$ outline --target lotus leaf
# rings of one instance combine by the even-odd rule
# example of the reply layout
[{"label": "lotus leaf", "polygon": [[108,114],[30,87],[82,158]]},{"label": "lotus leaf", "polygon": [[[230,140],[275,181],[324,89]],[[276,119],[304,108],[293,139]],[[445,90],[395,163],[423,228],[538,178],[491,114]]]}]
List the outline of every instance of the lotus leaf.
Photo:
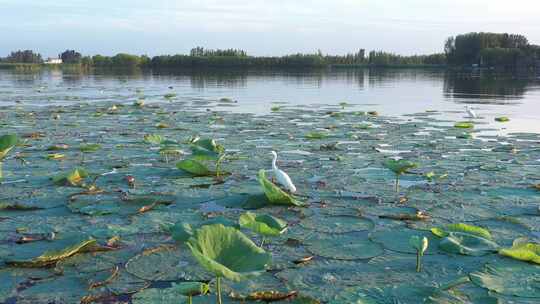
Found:
[{"label": "lotus leaf", "polygon": [[66,173],[62,173],[52,177],[52,180],[55,185],[64,186],[79,186],[83,181],[83,179],[89,176],[89,173],[83,168],[78,168]]},{"label": "lotus leaf", "polygon": [[211,171],[207,166],[196,160],[188,159],[177,163],[176,165],[178,169],[182,170],[189,173],[194,176],[201,177],[210,176],[214,176],[217,174],[215,171]]},{"label": "lotus leaf", "polygon": [[183,276],[183,272],[180,266],[179,268],[180,258],[179,250],[177,248],[164,246],[147,249],[141,253],[130,259],[125,266],[126,271],[139,278],[152,281],[172,281],[181,279]]},{"label": "lotus leaf", "polygon": [[500,122],[507,122],[511,120],[507,117],[503,116],[504,117],[497,117],[496,116],[495,121]]},{"label": "lotus leaf", "polygon": [[470,129],[474,128],[474,124],[470,122],[457,122],[459,123],[455,123],[454,126],[455,128],[466,129]]},{"label": "lotus leaf", "polygon": [[417,167],[419,165],[415,163],[410,161],[401,159],[399,160],[390,159],[384,162],[384,166],[394,172],[395,174],[400,175],[405,173],[409,170]]},{"label": "lotus leaf", "polygon": [[176,284],[171,287],[165,288],[148,288],[140,291],[132,295],[131,299],[133,304],[147,304],[151,303],[170,304],[181,304],[188,303],[187,298],[177,291]]},{"label": "lotus leaf", "polygon": [[194,226],[188,223],[182,222],[178,222],[173,225],[163,225],[164,230],[165,230],[172,235],[173,239],[180,243],[183,243],[189,240],[193,235],[195,230],[206,225],[220,224],[227,227],[239,228],[238,224],[230,220],[223,217],[216,217],[204,221]]},{"label": "lotus leaf", "polygon": [[191,146],[192,153],[194,158],[200,160],[206,160],[210,159],[212,160],[216,160],[225,152],[225,148],[217,143],[214,139],[197,139],[194,141],[192,141]]},{"label": "lotus leaf", "polygon": [[524,242],[514,242],[514,245],[510,248],[503,248],[499,250],[499,254],[518,260],[539,264],[540,264],[540,244]]},{"label": "lotus leaf", "polygon": [[301,226],[308,229],[320,232],[329,233],[343,233],[359,231],[364,231],[372,229],[375,226],[371,220],[357,216],[349,215],[325,215],[316,215],[308,217],[300,222]]},{"label": "lotus leaf", "polygon": [[328,133],[318,132],[313,131],[306,134],[305,137],[308,139],[323,139],[327,137],[328,137]]},{"label": "lotus leaf", "polygon": [[348,234],[331,235],[321,234],[315,234],[305,240],[308,250],[314,254],[328,258],[340,260],[351,260],[366,259],[381,255],[384,251],[380,245],[371,241],[363,233],[352,233]]},{"label": "lotus leaf", "polygon": [[10,150],[17,145],[18,141],[18,137],[13,134],[9,134],[11,135],[6,135],[0,136],[0,161],[2,161]]},{"label": "lotus leaf", "polygon": [[297,200],[291,195],[282,190],[272,182],[266,178],[265,170],[260,170],[258,174],[258,180],[270,204],[275,205],[285,205],[300,206],[304,204]]},{"label": "lotus leaf", "polygon": [[248,212],[241,215],[239,219],[239,223],[240,227],[246,228],[251,230],[258,234],[269,236],[277,236],[285,232],[287,228],[287,222],[275,217],[266,214],[258,215],[251,212]]},{"label": "lotus leaf", "polygon": [[516,261],[509,263],[503,263],[496,265],[486,264],[483,270],[475,272],[470,274],[471,281],[475,284],[479,286],[502,295],[514,296],[528,298],[540,298],[540,283],[538,279],[540,276],[540,267],[533,264],[529,264]]},{"label": "lotus leaf", "polygon": [[385,248],[396,252],[416,254],[417,253],[416,249],[411,247],[409,243],[409,239],[413,236],[417,235],[421,237],[427,237],[429,243],[433,246],[429,246],[425,253],[426,255],[433,254],[437,253],[437,247],[439,240],[427,231],[407,229],[406,228],[393,231],[391,230],[379,231],[371,233],[369,237],[374,241],[380,244]]},{"label": "lotus leaf", "polygon": [[79,147],[80,151],[84,153],[89,153],[96,152],[101,149],[101,145],[99,144],[84,144]]},{"label": "lotus leaf", "polygon": [[159,145],[163,143],[165,140],[163,136],[156,134],[146,134],[148,135],[144,135],[144,142],[151,144]]},{"label": "lotus leaf", "polygon": [[480,227],[462,223],[458,223],[456,224],[450,224],[440,228],[432,228],[431,231],[433,234],[439,237],[444,237],[448,236],[452,232],[456,232],[469,234],[477,236],[488,239],[492,239],[491,233],[487,229]]},{"label": "lotus leaf", "polygon": [[192,238],[186,243],[194,256],[201,265],[209,271],[213,273],[218,277],[223,277],[235,281],[241,281],[262,274],[269,263],[271,259],[271,255],[267,253],[262,249],[258,247],[248,238],[241,232],[234,228],[230,227],[226,227],[220,224],[204,226],[196,230]]},{"label": "lotus leaf", "polygon": [[496,243],[488,239],[478,236],[472,234],[456,232],[449,232],[447,236],[441,239],[438,247],[447,252],[455,254],[459,254],[475,256],[479,256],[489,254],[497,251],[499,247]]}]

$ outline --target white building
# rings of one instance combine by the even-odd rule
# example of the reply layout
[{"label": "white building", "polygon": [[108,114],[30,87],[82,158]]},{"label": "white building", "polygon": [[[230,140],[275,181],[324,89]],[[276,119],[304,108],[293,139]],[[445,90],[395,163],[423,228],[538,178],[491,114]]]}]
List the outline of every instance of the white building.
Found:
[{"label": "white building", "polygon": [[48,64],[62,64],[62,59],[58,58],[49,58],[43,63]]}]

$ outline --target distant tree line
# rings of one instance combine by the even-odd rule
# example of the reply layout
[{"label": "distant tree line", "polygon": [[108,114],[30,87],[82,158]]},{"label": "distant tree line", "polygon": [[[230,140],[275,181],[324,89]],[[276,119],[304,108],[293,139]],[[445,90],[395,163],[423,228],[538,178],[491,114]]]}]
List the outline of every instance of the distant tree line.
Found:
[{"label": "distant tree line", "polygon": [[495,67],[513,69],[519,68],[523,69],[532,68],[538,68],[538,60],[540,60],[540,46],[530,44],[525,36],[514,34],[484,33],[482,32],[478,33],[474,32],[448,38],[445,43],[445,52],[448,64],[455,66],[465,66],[476,65],[486,67]]},{"label": "distant tree line", "polygon": [[[540,69],[540,46],[530,44],[525,36],[514,34],[482,33],[469,33],[447,38],[444,47],[444,53],[405,56],[382,51],[371,51],[367,54],[365,49],[360,49],[356,52],[343,55],[324,55],[320,50],[311,54],[297,54],[282,56],[250,56],[246,51],[239,49],[208,49],[201,47],[194,47],[188,54],[162,55],[151,57],[122,53],[111,56],[96,55],[92,56],[85,56],[74,50],[67,50],[58,55],[65,64],[78,64],[86,67],[109,68],[137,68],[162,69],[232,67],[247,68],[293,68],[339,66],[402,66],[406,67],[419,66],[466,66],[477,65],[483,67],[493,67],[509,69]],[[13,52],[5,58],[0,58],[0,62],[13,63],[43,63],[41,55],[29,50]]]}]

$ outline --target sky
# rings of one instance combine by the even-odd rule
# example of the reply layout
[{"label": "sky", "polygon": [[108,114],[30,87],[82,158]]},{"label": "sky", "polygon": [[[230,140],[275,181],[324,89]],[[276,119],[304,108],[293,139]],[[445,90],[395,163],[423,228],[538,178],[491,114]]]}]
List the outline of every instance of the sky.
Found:
[{"label": "sky", "polygon": [[406,55],[442,52],[445,39],[450,36],[474,31],[519,33],[528,37],[531,43],[540,44],[540,1],[536,0],[288,0],[96,0],[89,1],[72,0],[0,0],[0,56],[6,56],[11,50],[30,49],[38,51],[45,57],[52,57],[67,49],[74,49],[86,55],[102,54],[113,55],[120,52],[151,55],[188,53],[191,48],[197,46],[208,48],[238,48],[246,50],[250,55],[281,55],[300,52],[313,53],[319,49],[326,54],[343,54],[363,48],[367,50],[383,50]]}]

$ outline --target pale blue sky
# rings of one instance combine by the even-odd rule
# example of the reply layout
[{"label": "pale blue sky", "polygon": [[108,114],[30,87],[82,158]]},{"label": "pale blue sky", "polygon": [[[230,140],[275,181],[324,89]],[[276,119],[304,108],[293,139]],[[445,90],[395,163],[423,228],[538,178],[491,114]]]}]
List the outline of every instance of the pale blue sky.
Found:
[{"label": "pale blue sky", "polygon": [[540,4],[538,0],[291,0],[110,0],[82,1],[78,0],[0,0],[0,56],[4,56],[14,49],[35,49],[46,57],[55,55],[68,48],[78,50],[85,54],[114,54],[118,52],[155,55],[160,54],[186,53],[193,47],[198,45],[210,48],[242,48],[254,55],[278,55],[295,52],[313,52],[320,48],[324,53],[340,54],[359,49],[382,49],[403,54],[440,52],[446,37],[460,33],[475,31],[512,32],[525,34],[531,42],[540,44]]}]

